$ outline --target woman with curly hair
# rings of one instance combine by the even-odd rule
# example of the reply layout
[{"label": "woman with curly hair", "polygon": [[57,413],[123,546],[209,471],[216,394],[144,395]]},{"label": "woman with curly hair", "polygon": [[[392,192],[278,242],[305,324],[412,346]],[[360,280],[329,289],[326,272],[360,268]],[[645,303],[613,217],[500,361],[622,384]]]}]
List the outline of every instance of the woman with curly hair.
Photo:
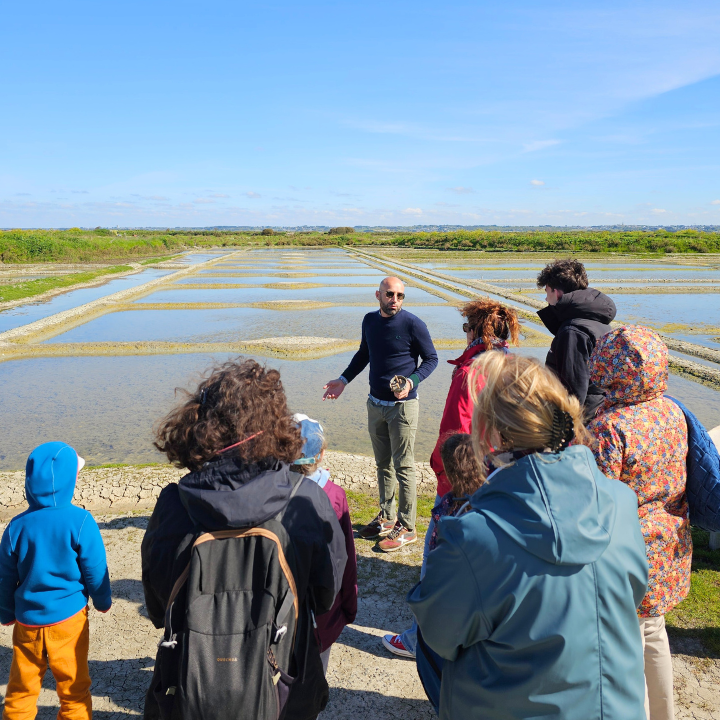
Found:
[{"label": "woman with curly hair", "polygon": [[[193,541],[199,533],[255,527],[279,517],[292,545],[295,566],[293,570],[299,606],[294,656],[303,671],[291,687],[284,717],[290,720],[314,719],[327,703],[328,693],[318,645],[310,624],[311,610],[320,615],[331,608],[342,581],[347,556],[343,534],[326,493],[315,483],[292,472],[290,467],[302,454],[303,440],[300,430],[290,414],[279,372],[262,366],[250,359],[238,360],[213,368],[193,393],[186,393],[185,401],[170,412],[157,428],[155,445],[174,464],[189,471],[178,483],[170,483],[160,494],[142,544],[142,578],[148,615],[158,629],[164,626],[166,609],[174,584],[189,561]],[[158,661],[146,700],[145,718],[160,718],[160,710],[153,693],[163,671]]]},{"label": "woman with curly hair", "polygon": [[[519,342],[519,321],[515,310],[489,298],[482,298],[466,303],[460,310],[461,316],[465,318],[462,329],[466,336],[467,346],[461,356],[447,362],[455,366],[440,426],[438,439],[430,459],[431,466],[437,477],[437,494],[435,506],[439,504],[444,496],[453,489],[446,476],[441,456],[441,449],[446,440],[455,433],[471,433],[473,405],[468,377],[470,366],[479,355],[490,350],[498,350],[504,353],[508,352],[510,342],[516,346]],[[385,634],[382,640],[384,646],[395,654],[406,657],[414,657],[416,645],[416,623],[411,628],[400,634]],[[423,558],[423,569],[428,553],[428,543],[433,531],[432,521],[427,532]],[[483,376],[475,376],[478,390],[483,389]]]}]

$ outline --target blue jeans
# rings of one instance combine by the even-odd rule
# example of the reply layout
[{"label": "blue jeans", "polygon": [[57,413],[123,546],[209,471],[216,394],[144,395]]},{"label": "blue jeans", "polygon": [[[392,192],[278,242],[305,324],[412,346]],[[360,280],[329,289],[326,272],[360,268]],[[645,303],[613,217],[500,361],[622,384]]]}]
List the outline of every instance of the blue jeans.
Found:
[{"label": "blue jeans", "polygon": [[[414,654],[416,653],[417,639],[417,621],[414,619],[410,628],[400,634],[401,641],[406,649]],[[426,569],[427,558],[429,553],[429,544],[433,529],[435,524],[433,519],[431,518],[425,538],[420,576],[421,582],[424,577]],[[441,495],[437,495],[435,500],[434,507],[438,505],[441,499]]]}]

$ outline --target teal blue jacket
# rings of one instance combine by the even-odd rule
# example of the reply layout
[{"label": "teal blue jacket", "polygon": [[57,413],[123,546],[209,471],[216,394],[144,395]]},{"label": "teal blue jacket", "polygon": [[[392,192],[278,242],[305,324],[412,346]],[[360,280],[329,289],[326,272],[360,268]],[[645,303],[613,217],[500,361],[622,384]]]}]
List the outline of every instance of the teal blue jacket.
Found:
[{"label": "teal blue jacket", "polygon": [[643,654],[636,609],[645,595],[648,577],[645,547],[639,524],[636,495],[623,484],[601,475],[588,448],[576,445],[560,453],[532,454],[492,474],[471,499],[473,510],[457,518],[443,517],[438,524],[438,545],[428,556],[426,575],[407,597],[427,644],[446,660],[443,671],[440,705],[440,720],[548,720],[645,720]]}]

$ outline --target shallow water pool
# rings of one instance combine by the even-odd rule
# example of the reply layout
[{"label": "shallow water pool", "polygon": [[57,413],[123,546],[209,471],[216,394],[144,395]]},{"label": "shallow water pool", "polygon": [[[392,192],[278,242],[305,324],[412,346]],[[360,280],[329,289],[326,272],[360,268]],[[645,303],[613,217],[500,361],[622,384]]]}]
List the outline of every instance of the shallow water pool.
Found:
[{"label": "shallow water pool", "polygon": [[138,286],[150,281],[171,274],[174,270],[149,269],[138,273],[120,278],[111,279],[96,287],[72,290],[42,302],[32,302],[6,310],[0,312],[0,333],[50,316],[63,311],[71,309],[116,292]]},{"label": "shallow water pool", "polygon": [[[276,337],[300,336],[329,337],[360,340],[362,318],[374,308],[369,305],[365,307],[332,307],[310,310],[284,311],[250,308],[229,308],[217,310],[145,310],[116,312],[99,317],[46,341],[50,343],[87,342],[175,341],[180,342],[231,342]],[[462,318],[456,309],[449,306],[407,308],[427,324],[431,337],[449,339],[462,339]]]},{"label": "shallow water pool", "polygon": [[[332,287],[323,287],[300,290],[264,288],[192,289],[182,289],[182,285],[174,285],[172,289],[158,290],[135,302],[141,303],[155,302],[174,303],[221,302],[244,303],[291,300],[356,303],[375,302],[374,288]],[[443,301],[439,297],[417,288],[407,288],[406,302],[438,303]]]},{"label": "shallow water pool", "polygon": [[[0,470],[22,469],[30,450],[51,438],[72,444],[90,464],[114,462],[135,463],[161,461],[163,457],[152,448],[152,426],[174,405],[174,387],[194,387],[200,375],[213,361],[213,356],[197,354],[165,356],[107,358],[41,358],[0,364],[0,402],[13,420],[3,424],[3,442],[0,451]],[[330,449],[372,455],[366,424],[367,370],[352,382],[338,401],[322,401],[322,385],[342,373],[352,356],[351,352],[327,358],[301,362],[259,359],[263,363],[280,369],[292,412],[303,412],[320,420],[326,430]],[[420,387],[420,420],[416,442],[416,459],[427,461],[434,446],[449,384],[452,368],[446,361],[459,355],[459,351],[441,351],[439,367]],[[720,394],[695,383],[671,376],[670,392],[689,406],[708,427],[720,423]],[[519,352],[544,359],[545,349],[528,349]],[[220,362],[230,357],[223,354],[214,358]],[[33,383],[26,383],[27,376],[35,378]]]}]

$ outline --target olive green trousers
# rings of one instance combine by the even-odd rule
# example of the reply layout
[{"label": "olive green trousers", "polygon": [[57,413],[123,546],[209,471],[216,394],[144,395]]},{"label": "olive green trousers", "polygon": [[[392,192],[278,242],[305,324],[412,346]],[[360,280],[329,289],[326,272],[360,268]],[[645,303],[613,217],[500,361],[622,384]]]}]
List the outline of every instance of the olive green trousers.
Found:
[{"label": "olive green trousers", "polygon": [[398,519],[409,530],[415,530],[417,503],[417,494],[414,455],[414,445],[419,413],[419,401],[415,399],[397,403],[392,406],[378,405],[367,399],[368,427],[377,467],[380,505],[384,519],[395,519],[397,493]]}]

